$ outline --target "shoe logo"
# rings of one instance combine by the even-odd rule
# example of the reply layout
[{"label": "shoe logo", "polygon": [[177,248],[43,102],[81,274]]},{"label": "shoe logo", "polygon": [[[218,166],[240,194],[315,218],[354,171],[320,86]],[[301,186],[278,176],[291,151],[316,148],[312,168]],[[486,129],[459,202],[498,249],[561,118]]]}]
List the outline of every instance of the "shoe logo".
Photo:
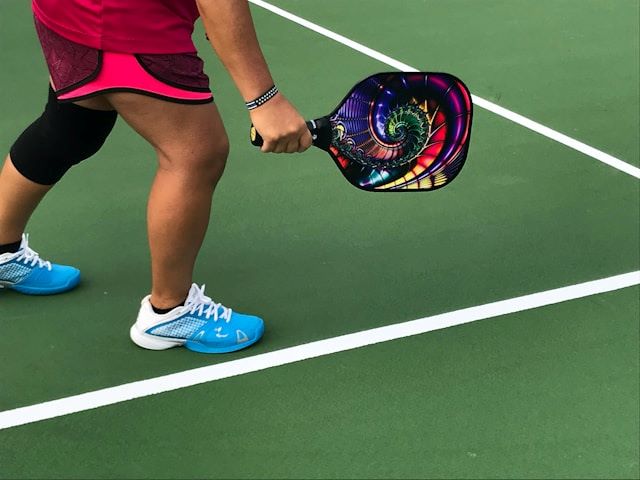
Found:
[{"label": "shoe logo", "polygon": [[202,329],[193,339],[194,341],[201,340],[205,335],[205,331],[203,330]]},{"label": "shoe logo", "polygon": [[242,331],[240,330],[236,330],[237,342],[237,343],[241,343],[245,342],[249,340],[248,336]]},{"label": "shoe logo", "polygon": [[213,330],[216,332],[216,337],[219,338],[224,338],[228,337],[228,334],[221,334],[223,328],[222,327],[218,327]]}]

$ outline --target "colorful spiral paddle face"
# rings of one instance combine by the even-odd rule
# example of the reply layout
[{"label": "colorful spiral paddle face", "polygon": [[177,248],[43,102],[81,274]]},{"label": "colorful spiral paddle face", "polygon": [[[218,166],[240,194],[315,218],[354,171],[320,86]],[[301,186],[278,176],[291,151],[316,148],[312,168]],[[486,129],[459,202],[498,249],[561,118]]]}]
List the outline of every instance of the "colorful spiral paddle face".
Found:
[{"label": "colorful spiral paddle face", "polygon": [[472,115],[472,105],[470,95],[466,87],[459,79],[445,73],[388,73],[374,75],[356,85],[330,117],[333,138],[329,151],[346,178],[357,187],[367,190],[432,190],[446,185],[457,175],[465,161],[469,143]]}]

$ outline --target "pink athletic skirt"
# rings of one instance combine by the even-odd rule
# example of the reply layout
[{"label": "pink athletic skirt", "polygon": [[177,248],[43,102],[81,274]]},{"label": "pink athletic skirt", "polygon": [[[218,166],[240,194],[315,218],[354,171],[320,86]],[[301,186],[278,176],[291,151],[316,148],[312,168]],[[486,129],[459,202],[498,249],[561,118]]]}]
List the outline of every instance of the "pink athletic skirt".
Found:
[{"label": "pink athletic skirt", "polygon": [[50,73],[52,86],[59,101],[75,101],[110,92],[132,92],[155,97],[172,102],[185,103],[207,103],[214,100],[209,87],[209,79],[203,70],[203,62],[196,53],[168,54],[131,54],[102,51],[73,42],[63,37],[47,27],[36,18],[35,22],[38,35]]}]

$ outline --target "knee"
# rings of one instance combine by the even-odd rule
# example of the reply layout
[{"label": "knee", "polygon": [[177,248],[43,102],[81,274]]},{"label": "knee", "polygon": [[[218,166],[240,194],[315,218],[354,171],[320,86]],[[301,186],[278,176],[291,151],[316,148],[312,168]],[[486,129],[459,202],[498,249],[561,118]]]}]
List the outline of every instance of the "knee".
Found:
[{"label": "knee", "polygon": [[230,145],[228,137],[224,134],[203,153],[203,159],[207,164],[207,168],[220,169],[220,175],[223,171],[230,153]]},{"label": "knee", "polygon": [[215,185],[221,177],[224,171],[230,150],[229,139],[225,136],[217,140],[207,147],[203,149],[195,155],[193,168],[196,173],[202,176],[202,178]]},{"label": "knee", "polygon": [[53,185],[74,165],[90,157],[100,149],[114,126],[117,116],[116,112],[91,110],[72,104],[59,104],[52,90],[50,90],[49,100],[42,115],[25,130],[11,147],[11,156],[13,164],[22,175],[38,184]]},{"label": "knee", "polygon": [[178,173],[199,181],[203,181],[215,185],[222,175],[229,155],[230,147],[228,138],[225,134],[215,139],[194,145],[190,145],[186,148],[179,148],[167,151],[159,152],[159,169],[166,170]]}]

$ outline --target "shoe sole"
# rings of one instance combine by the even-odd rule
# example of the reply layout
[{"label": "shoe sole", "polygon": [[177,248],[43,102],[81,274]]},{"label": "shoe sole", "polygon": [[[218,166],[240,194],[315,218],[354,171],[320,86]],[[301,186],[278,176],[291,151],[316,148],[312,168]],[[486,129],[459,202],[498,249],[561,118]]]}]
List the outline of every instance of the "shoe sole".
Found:
[{"label": "shoe sole", "polygon": [[168,339],[162,338],[144,333],[139,330],[135,323],[130,330],[130,337],[133,342],[140,347],[145,349],[158,351],[183,346],[192,351],[200,353],[231,353],[248,347],[256,343],[262,338],[264,331],[264,327],[260,330],[254,339],[238,344],[227,347],[211,347],[196,341]]},{"label": "shoe sole", "polygon": [[166,339],[144,333],[138,329],[135,323],[130,330],[130,337],[133,342],[140,347],[150,350],[164,350],[184,345],[185,341],[183,340],[176,340]]},{"label": "shoe sole", "polygon": [[53,295],[67,292],[77,287],[81,279],[81,275],[79,271],[78,274],[70,279],[64,284],[54,287],[41,288],[25,286],[17,284],[0,284],[0,288],[3,288],[16,291],[23,294],[38,296]]}]

